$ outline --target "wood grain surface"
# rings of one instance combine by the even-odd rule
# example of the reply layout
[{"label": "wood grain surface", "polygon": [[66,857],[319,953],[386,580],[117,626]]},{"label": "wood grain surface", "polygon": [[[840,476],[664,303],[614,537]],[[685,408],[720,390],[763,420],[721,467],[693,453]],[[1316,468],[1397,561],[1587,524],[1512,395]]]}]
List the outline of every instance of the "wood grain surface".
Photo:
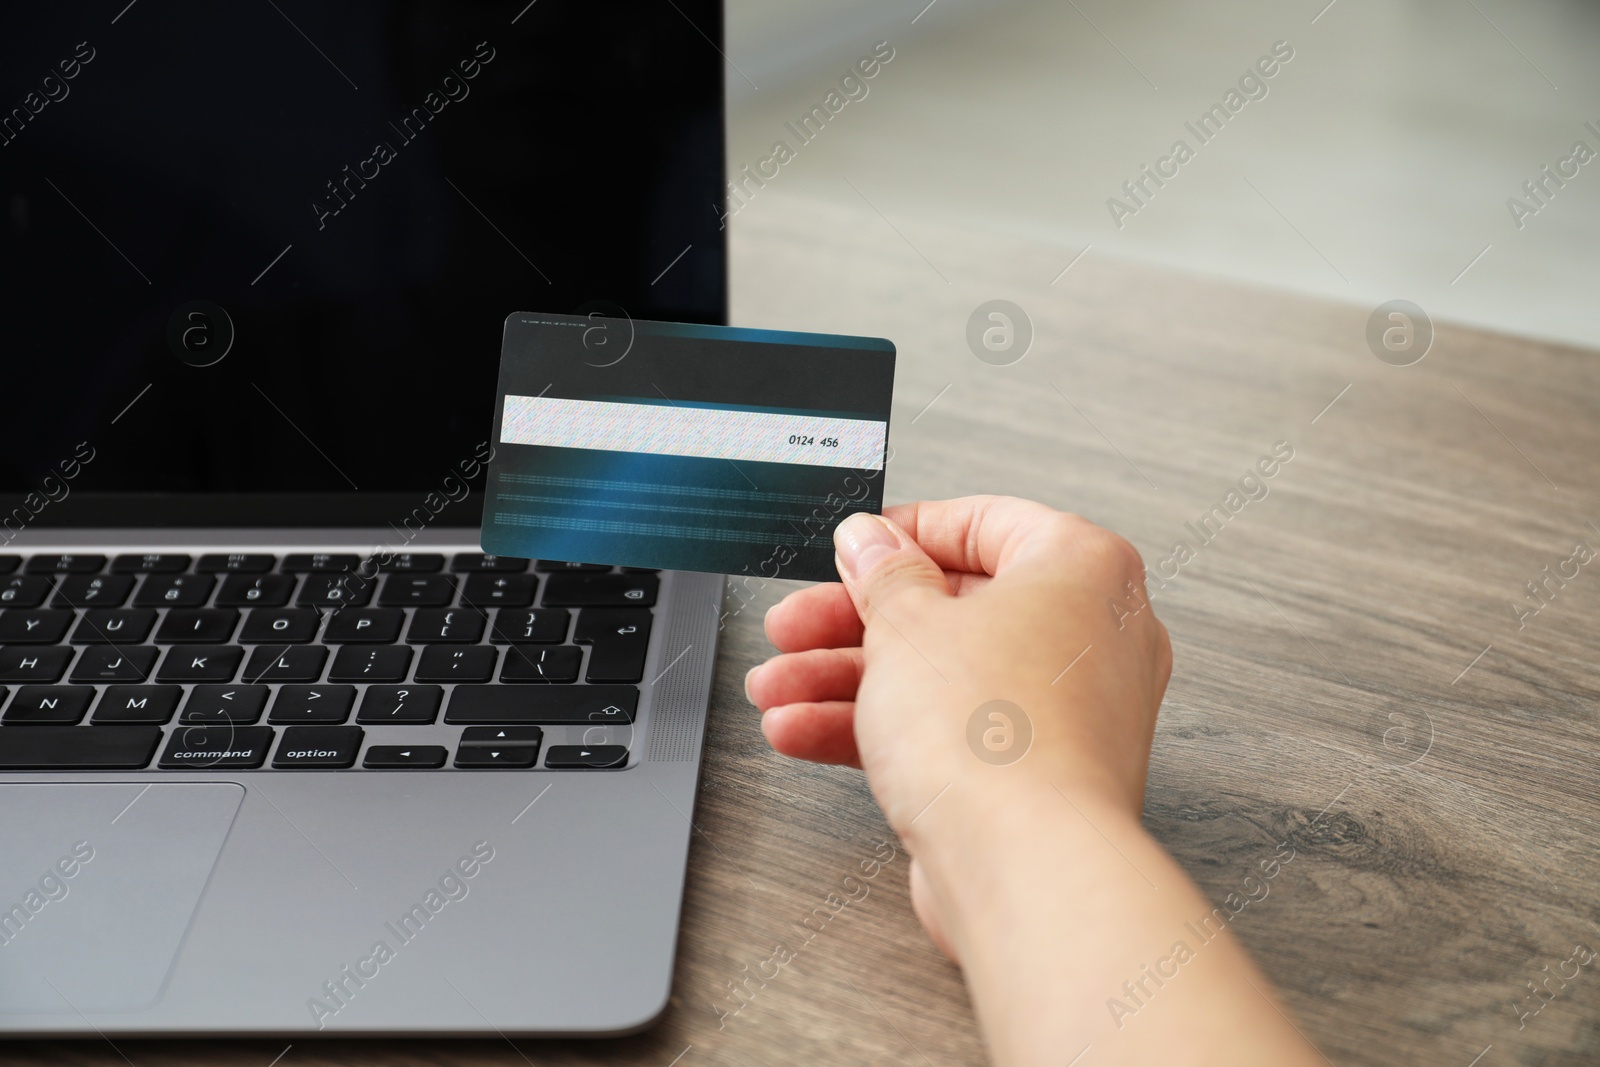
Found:
[{"label": "wood grain surface", "polygon": [[[1176,667],[1154,742],[1146,823],[1218,904],[1287,839],[1295,856],[1233,922],[1320,1051],[1335,1064],[1571,1065],[1600,1063],[1600,959],[1562,981],[1576,945],[1600,949],[1600,610],[1600,558],[1547,586],[1537,615],[1524,585],[1558,572],[1580,542],[1600,549],[1600,358],[1594,353],[1439,324],[1427,357],[1407,368],[1380,362],[1365,341],[1370,308],[1239,287],[1088,254],[1061,273],[1079,251],[882,217],[875,208],[805,201],[774,187],[734,222],[735,321],[742,325],[890,336],[901,352],[887,486],[891,501],[993,492],[1028,496],[1084,514],[1129,535],[1154,570],[1186,539],[1195,552],[1152,598],[1174,639]],[[741,691],[744,671],[769,654],[761,614],[792,586],[754,583],[730,592],[691,861],[675,999],[663,1023],[645,1034],[615,1041],[329,1042],[33,1042],[0,1047],[6,1064],[271,1065],[372,1064],[554,1065],[977,1064],[984,1056],[959,973],[932,948],[909,911],[903,853],[867,880],[861,862],[885,855],[886,827],[856,772],[795,764],[770,753]],[[1023,307],[1035,332],[1028,354],[1008,367],[980,362],[965,340],[969,315],[996,297]],[[1207,544],[1188,530],[1280,441],[1294,454]],[[833,892],[860,897],[811,932],[801,925]],[[769,962],[779,942],[795,954],[782,968]]]}]

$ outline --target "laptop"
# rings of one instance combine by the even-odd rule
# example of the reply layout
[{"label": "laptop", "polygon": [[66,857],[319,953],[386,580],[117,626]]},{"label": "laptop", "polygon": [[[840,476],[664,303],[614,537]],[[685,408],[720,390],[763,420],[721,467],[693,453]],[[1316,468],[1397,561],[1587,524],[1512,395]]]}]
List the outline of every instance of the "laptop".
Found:
[{"label": "laptop", "polygon": [[113,1],[13,12],[0,45],[0,372],[0,1033],[7,1036],[618,1035],[650,1026],[668,1002],[722,592],[722,576],[484,555],[478,542],[502,325],[509,313],[532,311],[719,324],[726,316],[721,11],[715,0],[266,2]]}]

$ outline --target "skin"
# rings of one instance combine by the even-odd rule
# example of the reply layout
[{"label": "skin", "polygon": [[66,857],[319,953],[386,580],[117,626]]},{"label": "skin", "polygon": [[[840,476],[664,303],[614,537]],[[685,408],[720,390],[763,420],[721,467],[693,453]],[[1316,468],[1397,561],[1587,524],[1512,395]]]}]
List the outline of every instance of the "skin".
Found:
[{"label": "skin", "polygon": [[[779,654],[751,671],[745,684],[770,744],[787,757],[862,767],[876,801],[912,856],[910,886],[914,911],[936,945],[963,969],[993,1063],[1002,1065],[1121,1064],[1314,1064],[1324,1062],[1296,1028],[1228,928],[1204,941],[1190,929],[1214,908],[1140,823],[1155,719],[1172,669],[1171,642],[1145,597],[1142,560],[1127,541],[1085,519],[1015,498],[974,497],[905,505],[847,519],[835,533],[836,560],[845,583],[816,585],[793,593],[768,613],[765,630]],[[996,699],[1016,704],[1032,730],[1030,745],[1017,721],[980,719],[979,730],[1010,723],[1012,748],[1001,745],[1003,766],[976,757],[967,726],[976,709]],[[1170,976],[1152,980],[1147,966]]]}]

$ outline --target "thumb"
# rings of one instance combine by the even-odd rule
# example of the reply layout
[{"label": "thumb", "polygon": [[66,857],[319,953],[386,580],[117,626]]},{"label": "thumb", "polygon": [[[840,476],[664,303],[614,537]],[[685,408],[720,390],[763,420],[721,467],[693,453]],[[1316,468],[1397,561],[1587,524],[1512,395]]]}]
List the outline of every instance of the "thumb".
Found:
[{"label": "thumb", "polygon": [[850,516],[835,529],[836,566],[864,622],[871,608],[891,609],[896,602],[930,594],[949,595],[949,586],[940,568],[900,526],[886,517],[859,512]]}]

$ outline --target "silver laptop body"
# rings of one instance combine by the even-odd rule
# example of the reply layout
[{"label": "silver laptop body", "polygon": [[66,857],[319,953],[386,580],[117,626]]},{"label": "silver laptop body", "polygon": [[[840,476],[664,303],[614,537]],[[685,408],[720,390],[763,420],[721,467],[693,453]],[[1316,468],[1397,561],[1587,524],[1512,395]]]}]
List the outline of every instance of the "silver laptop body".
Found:
[{"label": "silver laptop body", "polygon": [[[622,769],[368,769],[222,772],[201,768],[128,772],[0,772],[0,1032],[7,1036],[166,1035],[611,1035],[643,1029],[663,1011],[668,998],[722,594],[721,576],[665,572],[633,725],[544,726],[544,746],[622,744],[630,751]],[[9,550],[25,554],[364,551],[384,535],[378,530],[237,532],[87,530],[18,537]],[[438,745],[455,754],[463,726],[365,725],[363,745]],[[470,531],[425,531],[409,547],[416,552],[475,553]]]}]

